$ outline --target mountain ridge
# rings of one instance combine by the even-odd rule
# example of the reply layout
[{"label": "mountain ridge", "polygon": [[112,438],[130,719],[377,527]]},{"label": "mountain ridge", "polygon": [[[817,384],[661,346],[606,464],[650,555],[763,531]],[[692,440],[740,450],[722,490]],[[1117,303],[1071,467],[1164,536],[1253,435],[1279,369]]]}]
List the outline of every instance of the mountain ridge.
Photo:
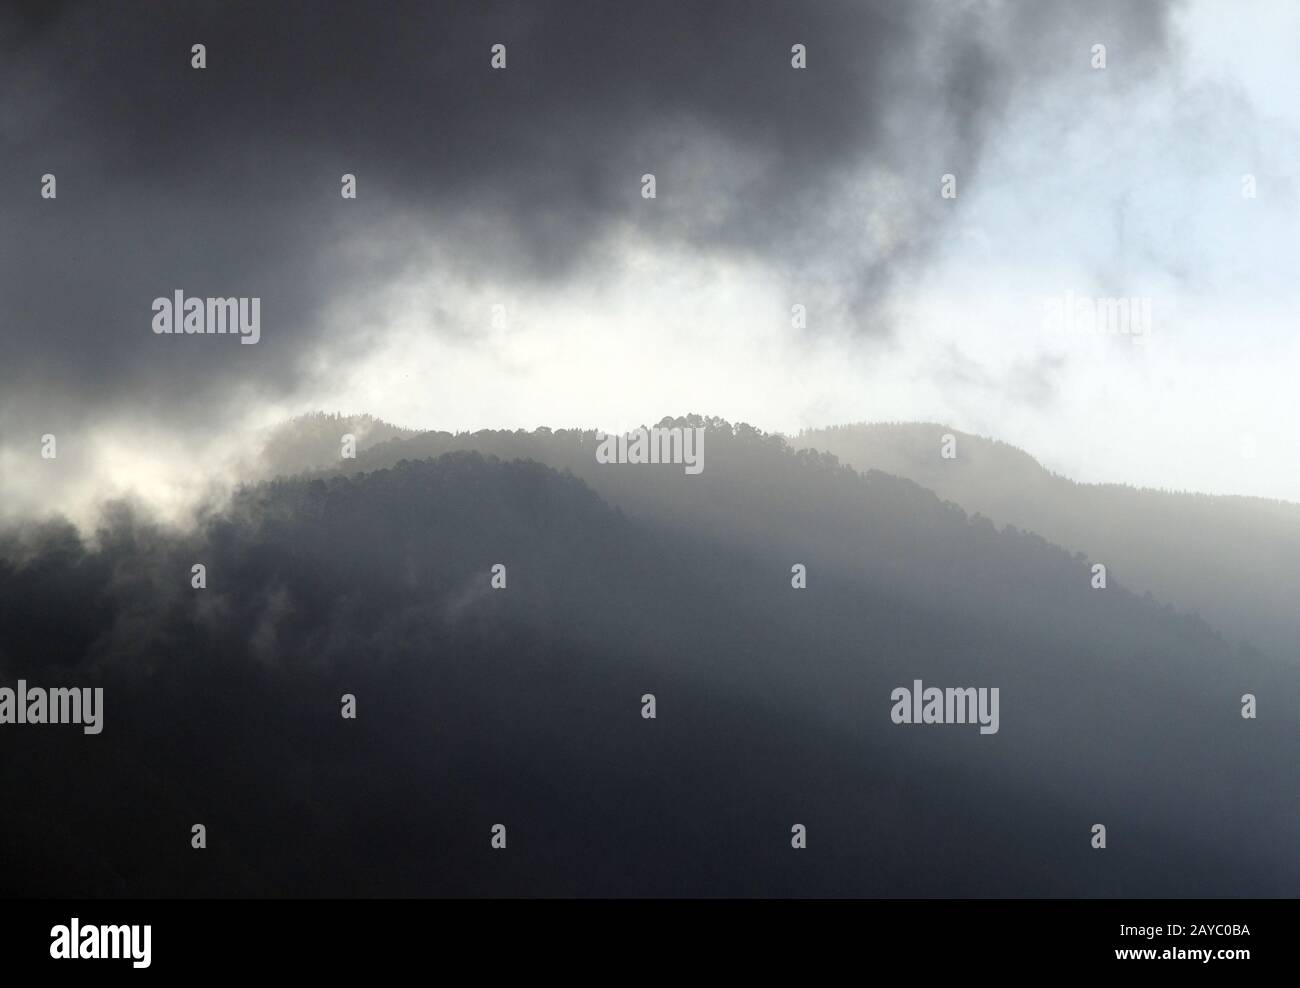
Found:
[{"label": "mountain ridge", "polygon": [[[742,895],[1289,894],[1296,888],[1294,807],[1261,780],[1282,777],[1297,751],[1276,715],[1243,724],[1236,701],[1247,681],[1275,711],[1294,697],[1294,679],[1261,657],[1235,654],[1205,626],[1122,590],[1090,591],[1081,560],[1038,537],[972,519],[910,481],[853,469],[742,426],[724,432],[715,420],[704,473],[594,465],[586,435],[528,436],[532,453],[579,463],[597,481],[516,454],[522,436],[485,436],[513,455],[440,448],[456,437],[436,436],[374,446],[343,471],[251,485],[186,537],[171,536],[124,509],[91,548],[56,527],[29,537],[22,557],[0,544],[0,670],[39,683],[57,671],[106,686],[106,729],[93,750],[58,732],[22,735],[0,781],[41,796],[6,824],[7,848],[27,847],[50,812],[66,822],[57,864],[4,861],[18,887],[145,894],[635,894]],[[940,686],[1000,688],[1000,731],[890,723],[891,690],[919,680]],[[201,860],[190,854],[185,837],[196,816],[222,837]],[[789,827],[807,823],[817,855],[791,860]],[[486,828],[497,821],[510,826],[511,857],[492,858]],[[1088,849],[1090,825],[1109,825],[1114,844],[1101,859]],[[357,696],[360,720],[339,721],[339,695]],[[52,656],[45,631],[79,615]],[[207,563],[208,589],[189,588],[189,564]],[[807,564],[808,590],[792,589],[790,564]],[[644,694],[657,695],[658,719],[639,716]],[[491,588],[493,564],[507,566],[507,587]],[[82,859],[113,860],[112,874]],[[205,779],[200,804],[188,779]]]}]

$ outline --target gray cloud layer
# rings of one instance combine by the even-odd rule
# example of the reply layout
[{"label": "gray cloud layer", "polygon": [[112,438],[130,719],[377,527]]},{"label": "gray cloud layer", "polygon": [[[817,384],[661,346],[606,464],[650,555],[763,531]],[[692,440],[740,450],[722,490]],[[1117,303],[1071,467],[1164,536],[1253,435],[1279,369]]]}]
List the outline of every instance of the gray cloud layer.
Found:
[{"label": "gray cloud layer", "polygon": [[[761,257],[798,279],[824,278],[833,245],[819,235],[820,220],[844,208],[834,197],[842,182],[874,170],[906,179],[885,202],[868,204],[892,233],[834,288],[854,303],[862,332],[880,332],[874,305],[895,274],[922,263],[938,235],[939,174],[976,175],[989,134],[1008,95],[1085,56],[1094,34],[1136,53],[1164,45],[1165,4],[1106,3],[1083,15],[1062,4],[664,2],[623,4],[572,1],[551,3],[227,4],[27,4],[9,15],[0,85],[0,162],[5,230],[0,268],[0,418],[14,428],[56,429],[125,409],[172,416],[178,426],[206,418],[234,393],[287,395],[310,373],[308,355],[331,344],[321,314],[332,304],[407,269],[424,239],[451,244],[466,273],[504,272],[521,281],[591,277],[602,237],[627,225],[652,241]],[[262,296],[263,342],[243,348],[226,339],[168,339],[149,332],[150,301],[179,287],[192,294]],[[651,209],[639,197],[639,176],[655,172],[660,196]],[[509,69],[490,71],[488,48],[499,41],[509,48]],[[808,70],[792,71],[788,50],[795,41],[808,46]],[[339,175],[358,175],[360,199],[340,200]],[[208,69],[191,70],[189,50],[196,41],[207,45]],[[39,198],[39,176],[57,174],[58,200]]]}]

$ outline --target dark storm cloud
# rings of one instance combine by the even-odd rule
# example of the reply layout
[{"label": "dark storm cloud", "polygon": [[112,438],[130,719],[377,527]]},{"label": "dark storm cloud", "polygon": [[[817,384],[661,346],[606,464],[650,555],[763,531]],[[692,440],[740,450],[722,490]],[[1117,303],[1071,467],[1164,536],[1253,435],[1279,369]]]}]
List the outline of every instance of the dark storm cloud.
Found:
[{"label": "dark storm cloud", "polygon": [[[562,280],[598,257],[602,237],[626,222],[643,236],[700,250],[754,254],[792,275],[814,278],[822,255],[838,250],[817,232],[840,179],[867,167],[909,179],[891,202],[870,205],[895,226],[888,244],[865,257],[842,291],[868,312],[898,268],[922,263],[939,233],[937,183],[944,170],[971,175],[1008,91],[1089,42],[1066,5],[985,6],[923,3],[569,2],[548,3],[30,4],[7,15],[0,84],[4,235],[0,248],[0,416],[52,428],[86,413],[109,414],[125,406],[185,423],[244,395],[290,395],[324,340],[324,308],[417,264],[422,240],[449,243],[469,276]],[[226,338],[158,338],[149,331],[150,302],[179,288],[193,295],[261,296],[264,335],[254,348]],[[1114,3],[1092,13],[1137,50],[1161,44],[1164,6]],[[638,194],[641,173],[656,173],[660,197],[649,209]],[[360,199],[340,200],[339,177],[357,174]],[[509,69],[490,71],[489,48],[508,45]],[[808,45],[808,70],[790,69],[790,45]],[[39,177],[57,175],[58,200],[39,199]],[[206,44],[208,68],[190,69],[190,46]],[[362,259],[342,249],[360,240],[370,245]]]}]

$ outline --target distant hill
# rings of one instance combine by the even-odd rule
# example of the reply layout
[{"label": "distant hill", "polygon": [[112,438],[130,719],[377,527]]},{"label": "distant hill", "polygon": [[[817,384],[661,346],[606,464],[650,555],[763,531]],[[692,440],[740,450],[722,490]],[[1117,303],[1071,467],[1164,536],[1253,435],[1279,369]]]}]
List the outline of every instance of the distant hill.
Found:
[{"label": "distant hill", "polygon": [[294,418],[269,430],[261,440],[261,452],[255,479],[295,475],[331,466],[339,460],[342,436],[353,435],[358,451],[392,439],[416,434],[369,415],[348,416],[335,413],[315,412]]},{"label": "distant hill", "polygon": [[[1169,492],[1111,484],[1082,484],[1049,472],[1027,453],[1005,443],[960,432],[941,424],[860,424],[805,431],[790,441],[797,447],[824,451],[859,470],[879,470],[915,481],[968,512],[1039,534],[1052,542],[1106,564],[1111,576],[1204,618],[1231,638],[1247,641],[1278,656],[1300,661],[1300,505],[1258,498]],[[956,459],[940,457],[942,436],[951,433],[956,437]]]}]

